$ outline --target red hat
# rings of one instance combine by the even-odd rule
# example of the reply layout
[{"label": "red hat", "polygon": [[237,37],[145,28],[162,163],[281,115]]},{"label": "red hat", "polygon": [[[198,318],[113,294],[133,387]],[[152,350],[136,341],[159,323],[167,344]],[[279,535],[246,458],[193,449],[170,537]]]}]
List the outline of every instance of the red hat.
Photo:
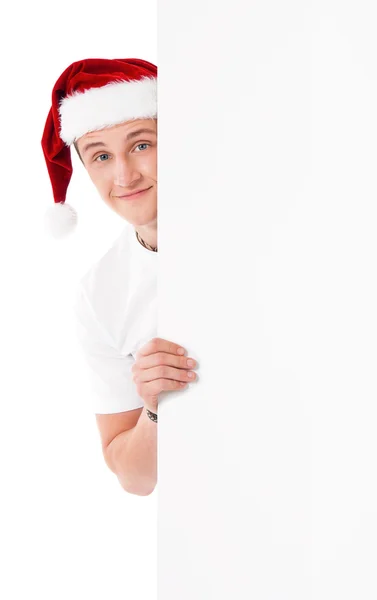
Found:
[{"label": "red hat", "polygon": [[131,120],[157,117],[157,67],[151,63],[141,59],[85,59],[72,63],[60,76],[53,87],[52,96],[52,105],[47,118],[41,142],[53,191],[54,205],[48,208],[45,214],[45,229],[56,238],[61,238],[74,231],[77,220],[77,212],[65,202],[68,185],[72,174],[72,167],[70,151],[70,145],[79,138],[89,132],[106,128]]}]

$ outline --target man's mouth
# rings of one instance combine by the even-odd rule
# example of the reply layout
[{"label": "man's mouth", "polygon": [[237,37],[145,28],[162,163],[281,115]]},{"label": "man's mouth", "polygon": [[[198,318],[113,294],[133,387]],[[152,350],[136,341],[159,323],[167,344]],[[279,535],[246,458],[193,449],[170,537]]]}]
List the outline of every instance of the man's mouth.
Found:
[{"label": "man's mouth", "polygon": [[141,190],[138,191],[131,194],[121,195],[123,196],[117,196],[119,199],[128,200],[139,197],[142,194],[149,190],[152,186],[151,187]]}]

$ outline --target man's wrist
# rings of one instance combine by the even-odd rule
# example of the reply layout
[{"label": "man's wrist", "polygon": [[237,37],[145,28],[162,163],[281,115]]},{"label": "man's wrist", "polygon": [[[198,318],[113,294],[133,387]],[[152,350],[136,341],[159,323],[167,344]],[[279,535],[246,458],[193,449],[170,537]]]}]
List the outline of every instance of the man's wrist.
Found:
[{"label": "man's wrist", "polygon": [[153,412],[149,409],[146,406],[146,413],[149,418],[154,422],[157,423],[158,421],[158,417],[157,413]]}]

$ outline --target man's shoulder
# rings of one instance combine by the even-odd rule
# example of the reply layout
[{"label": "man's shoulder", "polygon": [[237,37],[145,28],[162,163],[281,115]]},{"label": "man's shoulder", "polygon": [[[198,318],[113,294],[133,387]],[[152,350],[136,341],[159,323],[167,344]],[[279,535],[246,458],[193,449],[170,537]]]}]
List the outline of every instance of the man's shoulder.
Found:
[{"label": "man's shoulder", "polygon": [[[79,286],[84,289],[89,298],[98,291],[102,292],[106,289],[115,285],[119,285],[119,277],[127,268],[128,246],[130,231],[128,227],[125,227],[115,240],[107,251],[97,260],[89,268],[81,277],[79,282]],[[127,278],[121,278],[122,281]]]},{"label": "man's shoulder", "polygon": [[83,294],[86,298],[86,302],[90,304],[92,309],[97,315],[106,314],[112,307],[115,299],[120,296],[124,297],[127,292],[128,273],[129,243],[130,230],[127,226],[115,240],[107,251],[95,262],[90,267],[80,278],[77,290],[79,296]]}]

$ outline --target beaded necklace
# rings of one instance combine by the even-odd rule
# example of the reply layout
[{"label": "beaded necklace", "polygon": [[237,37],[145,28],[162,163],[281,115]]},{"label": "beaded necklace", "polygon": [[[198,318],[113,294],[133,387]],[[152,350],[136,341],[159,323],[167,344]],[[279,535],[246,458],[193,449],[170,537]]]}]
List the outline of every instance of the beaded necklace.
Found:
[{"label": "beaded necklace", "polygon": [[136,236],[138,240],[143,246],[149,250],[156,252],[158,251],[158,249],[157,247],[155,248],[152,247],[142,240],[142,239],[139,235],[137,231],[135,229],[136,233]]}]

